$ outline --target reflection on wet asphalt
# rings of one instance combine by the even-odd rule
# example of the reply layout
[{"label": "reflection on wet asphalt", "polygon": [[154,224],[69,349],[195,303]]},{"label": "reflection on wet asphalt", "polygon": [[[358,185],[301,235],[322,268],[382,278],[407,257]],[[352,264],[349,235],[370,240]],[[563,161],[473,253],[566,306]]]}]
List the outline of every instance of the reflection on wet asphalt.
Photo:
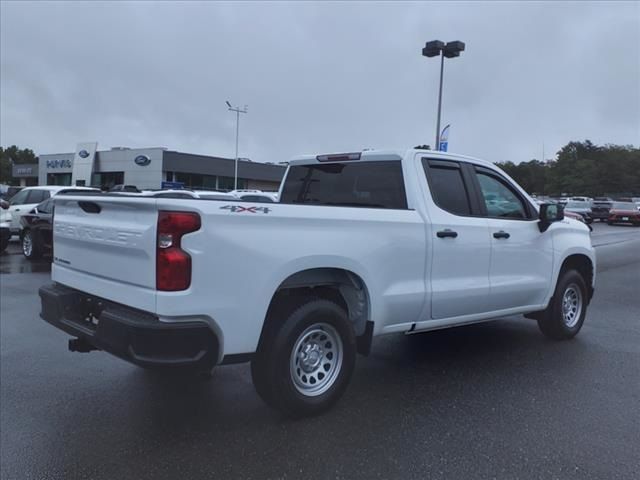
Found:
[{"label": "reflection on wet asphalt", "polygon": [[51,268],[50,263],[52,258],[46,257],[34,261],[30,261],[25,258],[22,253],[19,242],[14,238],[8,246],[6,250],[0,254],[0,274],[19,273],[32,273],[49,272]]}]

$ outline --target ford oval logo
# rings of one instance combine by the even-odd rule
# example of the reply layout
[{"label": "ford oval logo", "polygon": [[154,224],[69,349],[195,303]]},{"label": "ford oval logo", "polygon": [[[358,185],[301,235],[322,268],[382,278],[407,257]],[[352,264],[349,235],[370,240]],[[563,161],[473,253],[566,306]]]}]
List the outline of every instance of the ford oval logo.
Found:
[{"label": "ford oval logo", "polygon": [[134,161],[137,165],[142,166],[146,166],[150,164],[151,160],[148,156],[144,155],[139,155],[135,157]]},{"label": "ford oval logo", "polygon": [[88,151],[84,149],[78,152],[78,154],[82,159],[86,158],[90,155]]}]

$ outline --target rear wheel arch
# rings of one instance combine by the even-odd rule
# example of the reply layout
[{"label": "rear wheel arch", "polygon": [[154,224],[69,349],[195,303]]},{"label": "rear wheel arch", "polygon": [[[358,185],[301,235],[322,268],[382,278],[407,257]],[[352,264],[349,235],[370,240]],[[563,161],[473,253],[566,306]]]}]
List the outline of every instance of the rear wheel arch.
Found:
[{"label": "rear wheel arch", "polygon": [[292,311],[314,298],[320,298],[332,301],[342,308],[347,313],[355,334],[358,339],[358,348],[361,353],[367,353],[371,342],[372,326],[370,321],[371,315],[371,306],[369,292],[365,283],[359,275],[349,270],[340,268],[314,268],[297,272],[288,276],[278,287],[272,296],[264,321],[260,337],[258,348],[262,345],[270,332],[277,331],[281,324]]}]

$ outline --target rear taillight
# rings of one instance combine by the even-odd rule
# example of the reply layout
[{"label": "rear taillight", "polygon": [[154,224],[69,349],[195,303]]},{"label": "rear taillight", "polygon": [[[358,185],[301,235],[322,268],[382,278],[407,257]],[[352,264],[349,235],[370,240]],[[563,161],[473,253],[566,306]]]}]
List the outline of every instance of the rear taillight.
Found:
[{"label": "rear taillight", "polygon": [[199,230],[201,225],[200,216],[194,212],[160,211],[158,216],[157,235],[156,289],[163,291],[180,291],[189,288],[191,281],[191,258],[189,254],[181,249],[181,239],[183,235]]}]

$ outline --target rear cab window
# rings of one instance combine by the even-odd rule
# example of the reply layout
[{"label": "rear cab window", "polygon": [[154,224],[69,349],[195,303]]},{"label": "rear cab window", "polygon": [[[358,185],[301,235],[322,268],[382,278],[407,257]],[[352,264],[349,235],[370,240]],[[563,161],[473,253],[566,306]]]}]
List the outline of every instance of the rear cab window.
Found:
[{"label": "rear cab window", "polygon": [[407,202],[401,160],[378,160],[376,161],[359,161],[339,163],[328,163],[290,166],[282,191],[280,203],[331,206],[395,209],[407,209]]}]

